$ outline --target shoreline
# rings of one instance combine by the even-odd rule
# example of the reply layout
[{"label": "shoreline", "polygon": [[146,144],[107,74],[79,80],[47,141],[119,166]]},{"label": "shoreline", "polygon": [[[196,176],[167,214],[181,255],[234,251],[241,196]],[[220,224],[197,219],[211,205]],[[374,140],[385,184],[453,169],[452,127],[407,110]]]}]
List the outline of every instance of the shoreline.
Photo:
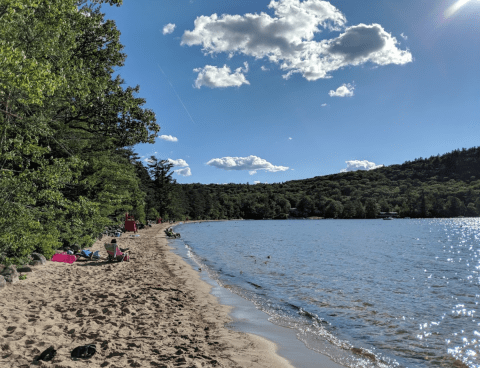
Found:
[{"label": "shoreline", "polygon": [[[229,329],[226,325],[232,321],[230,315],[231,307],[220,304],[217,298],[211,294],[211,286],[201,279],[197,271],[171,250],[163,230],[171,224],[158,224],[138,232],[141,237],[133,238],[128,234],[116,239],[120,246],[130,248],[132,261],[108,263],[105,259],[97,261],[80,260],[72,264],[47,261],[47,265],[37,267],[23,280],[0,291],[0,347],[2,354],[0,361],[2,367],[56,366],[61,367],[145,367],[263,367],[294,368],[287,360],[276,354],[277,346],[265,338]],[[74,347],[96,343],[96,354],[89,359],[71,359],[70,354]],[[52,344],[58,352],[51,362],[35,362],[35,358]],[[96,242],[90,249],[94,251],[99,250],[102,257],[107,256],[103,244],[112,240],[110,236]]]},{"label": "shoreline", "polygon": [[[296,329],[287,328],[274,323],[270,320],[271,316],[257,308],[254,303],[233,292],[230,288],[225,288],[216,278],[212,278],[208,269],[204,270],[204,265],[199,264],[186,248],[179,246],[181,243],[181,239],[171,239],[170,248],[194,269],[203,269],[199,276],[212,287],[211,293],[218,298],[218,302],[231,308],[229,314],[233,321],[229,323],[229,327],[241,332],[256,336],[260,336],[274,343],[277,348],[277,354],[285,358],[296,368],[308,368],[312,367],[333,368],[345,368],[345,366],[335,362],[328,356],[312,349],[308,348],[305,343],[298,338]],[[209,220],[201,221],[182,222],[175,224],[174,229],[178,226],[194,223],[209,222]],[[223,221],[221,220],[210,220],[213,221]]]}]

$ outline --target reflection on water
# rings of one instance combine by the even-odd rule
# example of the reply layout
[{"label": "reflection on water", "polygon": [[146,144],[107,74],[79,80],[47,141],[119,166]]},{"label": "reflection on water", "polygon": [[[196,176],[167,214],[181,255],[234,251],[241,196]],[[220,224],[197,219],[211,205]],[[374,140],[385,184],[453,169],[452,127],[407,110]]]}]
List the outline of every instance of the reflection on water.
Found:
[{"label": "reflection on water", "polygon": [[297,329],[299,338],[309,347],[332,357],[335,361],[350,367],[468,367],[480,367],[479,327],[478,312],[479,291],[480,219],[461,219],[399,220],[389,221],[371,220],[237,221],[183,225],[177,229],[182,233],[182,241],[190,250],[192,255],[223,284],[253,302],[270,315],[273,323]]}]

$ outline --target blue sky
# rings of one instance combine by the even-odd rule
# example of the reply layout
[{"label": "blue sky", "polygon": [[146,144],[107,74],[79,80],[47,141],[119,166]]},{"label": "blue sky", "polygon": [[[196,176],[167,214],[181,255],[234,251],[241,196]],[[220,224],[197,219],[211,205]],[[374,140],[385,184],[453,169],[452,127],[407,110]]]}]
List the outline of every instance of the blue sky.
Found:
[{"label": "blue sky", "polygon": [[480,0],[413,0],[391,1],[351,0],[324,1],[316,0],[143,0],[125,1],[122,7],[104,7],[107,17],[116,21],[127,58],[125,66],[118,71],[129,85],[140,85],[140,96],[147,99],[146,107],[154,109],[161,129],[155,145],[139,145],[134,148],[144,158],[154,155],[161,159],[170,159],[175,165],[175,177],[179,183],[272,183],[337,173],[343,170],[370,169],[380,165],[400,164],[406,161],[479,145],[480,117]]}]

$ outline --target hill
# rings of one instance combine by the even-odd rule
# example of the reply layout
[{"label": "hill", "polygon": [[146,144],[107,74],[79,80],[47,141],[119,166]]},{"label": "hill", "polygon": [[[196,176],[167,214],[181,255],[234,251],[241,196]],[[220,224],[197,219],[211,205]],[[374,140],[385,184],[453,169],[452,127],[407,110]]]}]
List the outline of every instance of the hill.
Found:
[{"label": "hill", "polygon": [[476,148],[458,150],[442,155],[408,161],[403,164],[384,167],[369,171],[354,171],[276,184],[227,184],[221,185],[179,184],[175,207],[178,214],[184,213],[191,219],[235,218],[256,219],[318,216],[328,218],[374,218],[382,211],[395,211],[402,217],[439,217],[478,216],[480,212],[480,148]]}]

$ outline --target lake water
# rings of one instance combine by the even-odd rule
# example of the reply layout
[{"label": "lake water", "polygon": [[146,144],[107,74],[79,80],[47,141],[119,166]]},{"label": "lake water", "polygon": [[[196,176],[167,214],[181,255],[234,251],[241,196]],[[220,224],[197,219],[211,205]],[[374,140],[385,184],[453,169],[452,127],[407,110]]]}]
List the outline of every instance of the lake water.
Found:
[{"label": "lake water", "polygon": [[478,303],[480,299],[480,219],[462,218],[463,219],[391,220],[318,220],[209,222],[176,226],[183,238],[175,240],[177,245],[185,246],[192,258],[224,287],[249,300],[270,316],[270,322],[297,330],[297,337],[311,349],[326,355],[336,362],[348,367],[480,367],[480,315]]}]

